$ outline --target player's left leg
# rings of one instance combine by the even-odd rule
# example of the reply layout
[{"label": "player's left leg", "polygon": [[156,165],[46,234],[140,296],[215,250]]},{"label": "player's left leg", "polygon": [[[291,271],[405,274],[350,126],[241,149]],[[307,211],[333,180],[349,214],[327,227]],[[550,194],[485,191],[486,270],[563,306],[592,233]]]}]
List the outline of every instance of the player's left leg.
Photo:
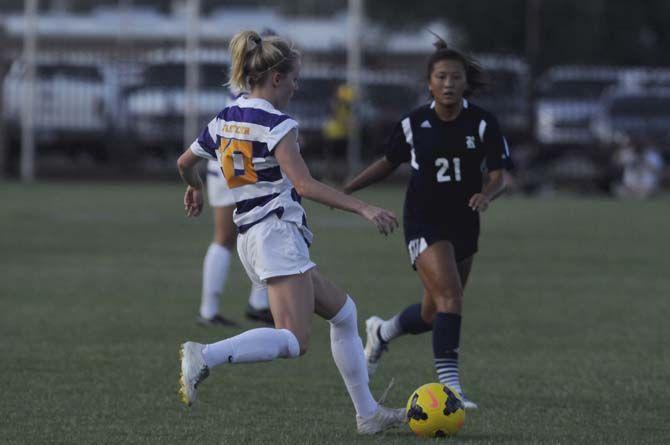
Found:
[{"label": "player's left leg", "polygon": [[331,350],[334,360],[343,379],[355,408],[358,432],[364,434],[373,434],[403,423],[405,419],[405,413],[403,409],[390,409],[380,405],[371,394],[368,384],[368,377],[362,343],[358,333],[357,320],[357,310],[354,300],[314,268],[311,272],[314,285],[315,301],[315,313],[328,320],[330,326]]},{"label": "player's left leg", "polygon": [[[418,256],[416,263],[417,269],[424,285],[433,299],[436,309],[435,319],[433,325],[433,346],[436,372],[441,383],[451,387],[463,396],[459,373],[459,355],[462,314],[463,287],[454,246],[450,241],[438,241],[430,246]],[[477,408],[476,404],[464,398],[466,408]],[[468,268],[464,267],[463,271],[467,272]]]}]

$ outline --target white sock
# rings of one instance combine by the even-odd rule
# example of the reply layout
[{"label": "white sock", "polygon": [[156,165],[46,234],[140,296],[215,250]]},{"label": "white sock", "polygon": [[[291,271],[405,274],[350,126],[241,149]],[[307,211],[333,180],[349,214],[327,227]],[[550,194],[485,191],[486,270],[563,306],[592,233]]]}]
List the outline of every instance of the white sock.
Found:
[{"label": "white sock", "polygon": [[258,310],[269,309],[268,293],[267,286],[252,283],[251,289],[249,297],[249,305]]},{"label": "white sock", "polygon": [[454,358],[440,358],[442,359],[435,358],[434,361],[436,370],[440,383],[450,387],[457,391],[459,394],[463,394],[463,390],[461,386],[459,374],[459,362],[458,357]]},{"label": "white sock", "polygon": [[358,416],[369,417],[376,412],[378,405],[371,393],[368,384],[368,375],[362,342],[358,334],[356,305],[351,298],[347,296],[347,301],[335,317],[329,320],[330,325],[331,349],[334,360],[344,381]]},{"label": "white sock", "polygon": [[380,329],[379,335],[383,341],[388,342],[393,339],[399,336],[403,333],[399,321],[399,314],[390,319],[386,320],[381,324]]},{"label": "white sock", "polygon": [[208,249],[204,260],[203,269],[202,292],[200,311],[200,315],[204,318],[210,319],[218,313],[219,309],[219,301],[227,278],[230,262],[231,252],[226,248],[216,243],[212,243]]},{"label": "white sock", "polygon": [[249,363],[269,361],[279,358],[294,358],[299,356],[300,350],[298,340],[289,329],[257,328],[242,333],[236,336],[205,346],[202,351],[205,363],[210,368],[226,363]]}]

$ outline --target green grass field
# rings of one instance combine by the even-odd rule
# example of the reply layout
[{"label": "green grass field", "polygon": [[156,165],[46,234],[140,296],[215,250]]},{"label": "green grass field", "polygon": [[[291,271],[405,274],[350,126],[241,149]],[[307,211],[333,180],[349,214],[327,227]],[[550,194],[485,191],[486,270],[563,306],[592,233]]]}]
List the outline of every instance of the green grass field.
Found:
[{"label": "green grass field", "polygon": [[[300,359],[216,369],[201,388],[199,403],[189,410],[178,401],[178,344],[187,339],[209,342],[237,333],[232,329],[201,328],[194,323],[199,302],[201,261],[212,234],[211,212],[194,221],[182,215],[182,187],[172,184],[40,184],[28,186],[0,183],[0,383],[0,443],[194,443],[265,444],[424,443],[405,428],[372,438],[356,436],[353,409],[330,355],[327,323],[315,318],[310,352]],[[466,296],[462,350],[462,379],[469,395],[481,408],[468,414],[464,428],[450,443],[670,443],[670,212],[666,199],[638,202],[580,198],[528,199],[513,197],[500,199],[485,215],[482,238]],[[308,203],[309,220],[316,236],[311,254],[324,273],[352,293],[359,307],[359,326],[371,314],[388,317],[421,296],[419,279],[409,266],[400,233],[386,239],[357,217]],[[393,376],[397,380],[389,402],[403,406],[414,387],[435,380],[429,335],[397,339],[370,385],[379,395]],[[241,321],[249,284],[238,261],[234,263],[223,306],[226,314]],[[382,186],[360,196],[401,211],[402,188]]]}]

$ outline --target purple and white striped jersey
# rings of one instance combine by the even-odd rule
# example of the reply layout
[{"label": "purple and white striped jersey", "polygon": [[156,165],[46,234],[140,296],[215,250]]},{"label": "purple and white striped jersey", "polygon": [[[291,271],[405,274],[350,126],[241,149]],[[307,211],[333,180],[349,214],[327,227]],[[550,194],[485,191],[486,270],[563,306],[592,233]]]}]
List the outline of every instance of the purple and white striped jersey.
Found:
[{"label": "purple and white striped jersey", "polygon": [[210,122],[190,148],[197,156],[212,160],[218,160],[229,187],[235,199],[236,207],[233,218],[241,234],[266,217],[273,214],[283,220],[293,222],[299,226],[306,241],[311,244],[312,234],[307,227],[305,213],[300,203],[301,199],[290,180],[286,177],[272,153],[279,141],[291,130],[298,127],[298,123],[289,116],[278,111],[267,100],[240,96],[223,110]]}]

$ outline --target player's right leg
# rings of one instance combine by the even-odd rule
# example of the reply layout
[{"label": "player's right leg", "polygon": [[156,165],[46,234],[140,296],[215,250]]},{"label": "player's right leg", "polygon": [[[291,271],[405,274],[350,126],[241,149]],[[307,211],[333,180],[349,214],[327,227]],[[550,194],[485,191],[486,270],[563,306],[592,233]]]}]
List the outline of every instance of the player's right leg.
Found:
[{"label": "player's right leg", "polygon": [[314,268],[310,271],[314,285],[315,303],[315,312],[330,322],[331,350],[334,360],[343,379],[355,408],[358,432],[362,434],[374,434],[405,422],[405,410],[388,408],[383,406],[375,400],[370,391],[368,384],[368,377],[362,343],[358,333],[356,304],[350,297]]}]

